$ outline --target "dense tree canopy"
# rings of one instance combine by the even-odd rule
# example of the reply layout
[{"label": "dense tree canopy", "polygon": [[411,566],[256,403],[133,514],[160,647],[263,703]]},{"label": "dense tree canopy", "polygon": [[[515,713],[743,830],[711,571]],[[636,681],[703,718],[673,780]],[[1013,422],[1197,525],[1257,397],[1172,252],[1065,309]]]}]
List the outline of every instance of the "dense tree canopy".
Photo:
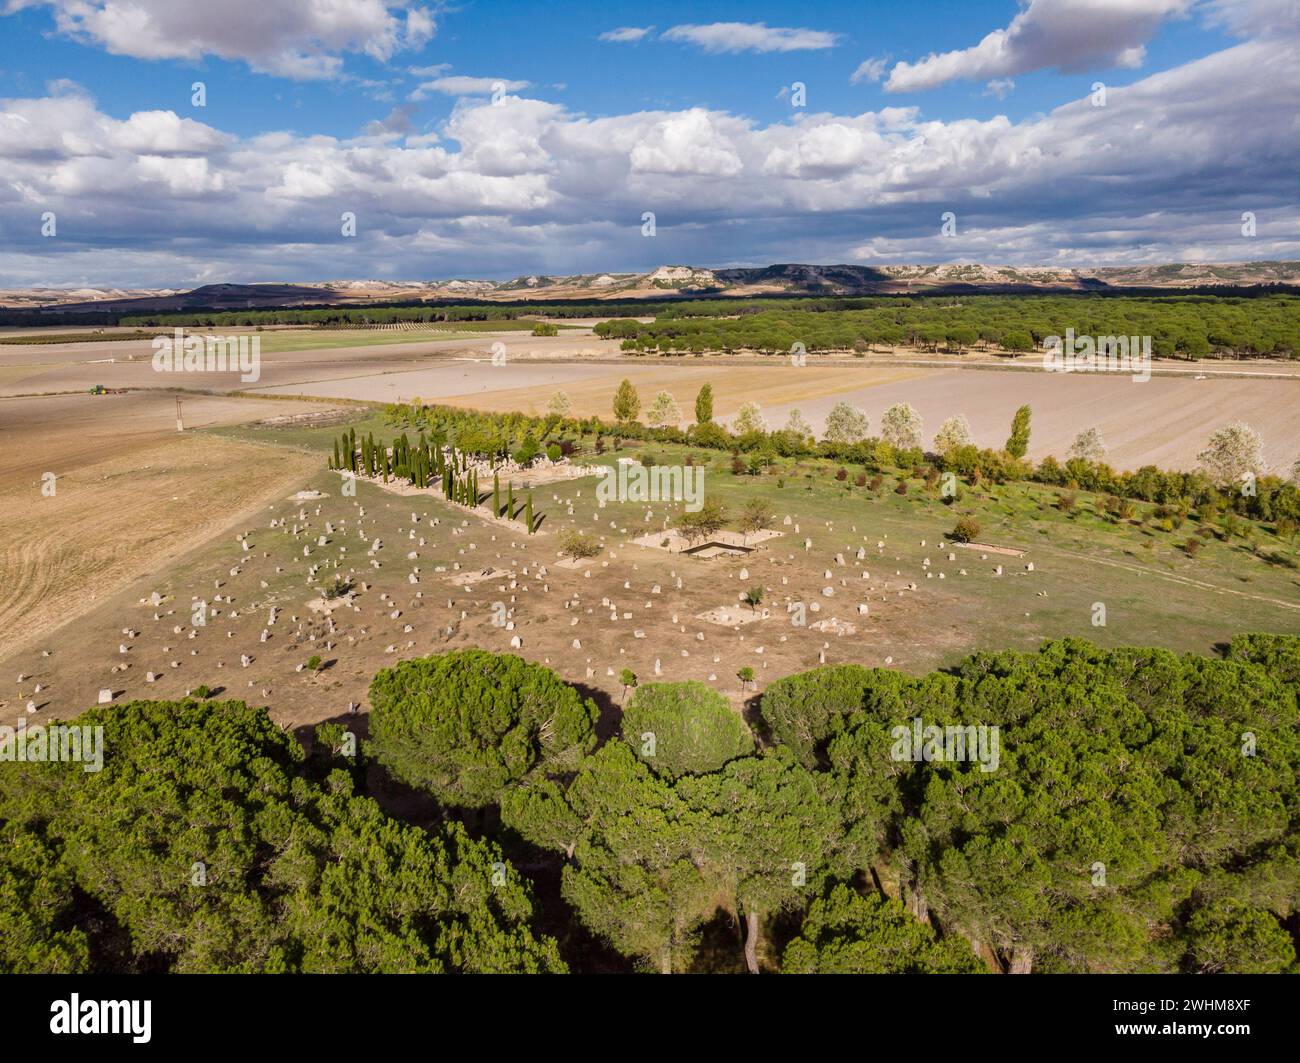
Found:
[{"label": "dense tree canopy", "polygon": [[[1062,639],[1034,653],[978,653],[946,671],[917,677],[854,665],[827,666],[772,682],[760,701],[767,743],[760,753],[738,712],[703,683],[645,684],[628,702],[620,738],[595,749],[595,707],[546,668],[475,650],[406,662],[375,677],[372,749],[398,779],[432,790],[451,809],[501,802],[502,841],[517,853],[520,840],[557,855],[561,897],[584,927],[644,968],[668,972],[694,969],[704,928],[721,913],[743,922],[746,964],[806,972],[970,972],[995,962],[1008,971],[1269,973],[1297,969],[1295,933],[1300,911],[1300,638],[1258,633],[1236,637],[1220,659]],[[105,728],[103,771],[83,772],[81,763],[9,762],[0,776],[0,971],[562,971],[557,944],[534,931],[531,892],[494,843],[472,840],[456,821],[429,833],[392,819],[354,789],[365,772],[339,768],[341,726],[326,725],[312,759],[265,714],[239,703],[189,700],[100,707],[76,722]],[[761,950],[763,925],[799,927],[781,954]]]},{"label": "dense tree canopy", "polygon": [[850,351],[862,353],[873,347],[908,346],[959,351],[975,347],[1027,352],[1050,336],[1065,336],[1069,328],[1079,337],[1149,337],[1152,356],[1197,359],[1214,354],[1296,356],[1300,353],[1300,320],[1295,296],[1192,295],[1120,296],[1032,294],[1016,295],[925,296],[787,300],[706,300],[661,307],[652,322],[624,319],[600,322],[596,334],[621,341],[625,350],[675,353],[746,350],[780,356],[799,343],[807,352]]},{"label": "dense tree canopy", "polygon": [[103,727],[105,756],[102,772],[84,772],[81,763],[9,763],[0,775],[0,971],[253,971],[350,972],[562,971],[554,941],[533,934],[530,890],[491,844],[471,840],[458,824],[431,835],[391,819],[370,799],[354,795],[349,773],[337,769],[319,782],[307,773],[302,749],[261,711],[235,701],[136,702],[87,712],[76,723]]},{"label": "dense tree canopy", "polygon": [[931,973],[956,974],[985,972],[987,968],[973,953],[968,943],[959,937],[938,939],[933,928],[914,919],[899,902],[876,894],[861,895],[844,885],[837,885],[827,898],[814,900],[803,921],[798,937],[787,945],[782,958],[782,972],[800,974],[908,974]]},{"label": "dense tree canopy", "polygon": [[395,777],[411,785],[430,790],[445,804],[461,807],[480,807],[497,801],[504,789],[535,771],[575,770],[582,755],[594,748],[597,707],[545,667],[514,656],[467,650],[406,661],[378,673],[371,684],[371,750]]},{"label": "dense tree canopy", "polygon": [[[1140,649],[1103,650],[1077,639],[1050,643],[1038,654],[978,654],[950,673],[917,678],[846,665],[778,680],[764,695],[762,711],[774,737],[803,761],[845,779],[846,811],[882,814],[881,849],[900,872],[914,912],[992,948],[1008,969],[1105,971],[1255,969],[1222,944],[1226,925],[1240,926],[1262,943],[1248,963],[1282,969],[1296,960],[1281,922],[1294,914],[1300,894],[1300,709],[1300,639],[1257,635],[1235,641],[1225,661]],[[890,739],[917,718],[938,728],[998,728],[1000,756],[993,771],[969,758],[899,759]]]}]

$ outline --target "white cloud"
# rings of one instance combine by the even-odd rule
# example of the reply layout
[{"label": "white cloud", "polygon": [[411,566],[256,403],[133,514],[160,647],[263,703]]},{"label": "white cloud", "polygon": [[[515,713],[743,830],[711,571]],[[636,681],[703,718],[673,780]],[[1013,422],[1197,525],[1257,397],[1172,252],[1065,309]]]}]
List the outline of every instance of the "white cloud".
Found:
[{"label": "white cloud", "polygon": [[705,25],[686,24],[673,27],[662,34],[662,39],[693,44],[710,53],[717,54],[749,51],[761,53],[827,49],[834,47],[839,38],[839,34],[811,29],[770,27],[763,23],[717,22]]},{"label": "white cloud", "polygon": [[1300,18],[1294,0],[1209,0],[1202,8],[1206,23],[1212,26],[1221,26],[1236,35],[1258,37],[1290,34],[1294,37],[1300,29]]},{"label": "white cloud", "polygon": [[421,84],[411,93],[409,99],[414,100],[424,99],[433,93],[462,97],[490,95],[498,93],[513,92],[529,87],[528,81],[458,75],[441,77]]},{"label": "white cloud", "polygon": [[651,33],[654,27],[622,27],[602,33],[598,36],[599,40],[607,42],[624,43],[638,42]]},{"label": "white cloud", "polygon": [[[412,278],[649,267],[669,260],[721,265],[729,261],[982,260],[1018,264],[1091,264],[1200,257],[1222,259],[1300,258],[1295,171],[1300,152],[1294,109],[1300,82],[1292,40],[1256,38],[1109,92],[1106,107],[1093,107],[1087,96],[1032,119],[928,120],[914,107],[852,114],[804,113],[768,125],[708,108],[646,111],[591,118],[556,103],[508,95],[498,104],[463,96],[437,130],[403,138],[408,112],[399,110],[354,139],[278,132],[243,138],[165,110],[110,117],[79,87],[59,83],[43,98],[0,100],[0,283],[71,282],[174,284],[196,275],[234,280],[307,279],[375,273]],[[338,217],[353,209],[363,224],[355,242],[338,239]],[[42,240],[35,220],[46,209],[59,213],[59,240]],[[1256,212],[1259,236],[1251,241],[1240,236],[1241,211]],[[957,213],[959,237],[939,239],[940,214]],[[658,216],[656,240],[640,238],[640,217],[648,209]]]},{"label": "white cloud", "polygon": [[888,61],[886,57],[879,57],[866,59],[855,69],[850,79],[850,84],[857,84],[863,81],[879,82],[883,78]]},{"label": "white cloud", "polygon": [[429,10],[405,0],[229,0],[201,5],[165,0],[10,0],[6,14],[25,7],[50,7],[58,33],[100,47],[111,53],[145,59],[200,59],[208,55],[245,62],[254,70],[293,79],[322,79],[336,76],[343,65],[337,53],[356,52],[385,62],[400,50],[423,48],[437,30]]},{"label": "white cloud", "polygon": [[722,127],[736,122],[698,108],[662,120],[650,128],[632,149],[630,156],[632,174],[650,174],[730,177],[740,172],[743,165]]},{"label": "white cloud", "polygon": [[927,90],[958,79],[978,80],[1010,76],[1048,68],[1069,72],[1100,67],[1139,67],[1145,55],[1145,45],[1167,19],[1184,15],[1194,0],[1021,0],[1022,8],[1007,28],[993,31],[972,48],[932,54],[915,63],[896,63],[884,88],[891,92]]},{"label": "white cloud", "polygon": [[1010,78],[991,79],[986,85],[984,95],[990,95],[995,97],[999,100],[1005,99],[1007,95],[1014,90],[1015,86],[1014,80]]}]

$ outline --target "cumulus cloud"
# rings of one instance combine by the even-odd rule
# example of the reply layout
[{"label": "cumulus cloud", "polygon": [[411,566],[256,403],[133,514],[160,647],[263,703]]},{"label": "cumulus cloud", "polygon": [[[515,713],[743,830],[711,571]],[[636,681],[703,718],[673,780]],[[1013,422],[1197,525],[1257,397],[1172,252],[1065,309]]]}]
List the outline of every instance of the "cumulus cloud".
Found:
[{"label": "cumulus cloud", "polygon": [[656,123],[640,138],[630,153],[631,172],[635,174],[687,175],[725,177],[735,176],[744,166],[724,130],[725,125],[737,125],[736,121],[696,108]]},{"label": "cumulus cloud", "polygon": [[51,8],[57,32],[113,53],[143,59],[178,59],[197,60],[209,55],[247,63],[253,70],[294,79],[334,78],[343,66],[338,53],[356,52],[384,62],[401,50],[422,48],[436,33],[435,21],[428,9],[406,0],[287,0],[221,0],[220,4],[197,5],[161,0],[10,0],[4,12],[38,6]]},{"label": "cumulus cloud", "polygon": [[626,43],[638,42],[651,33],[654,27],[622,27],[599,34],[598,39],[605,42]]},{"label": "cumulus cloud", "polygon": [[763,53],[829,49],[837,44],[840,34],[803,28],[768,27],[765,23],[718,22],[709,24],[685,24],[672,27],[662,34],[662,39],[693,44],[712,54],[748,52]]},{"label": "cumulus cloud", "polygon": [[[507,94],[499,103],[463,95],[435,133],[402,137],[408,115],[400,110],[355,138],[275,132],[244,138],[166,110],[111,117],[75,85],[52,85],[48,96],[0,101],[0,283],[176,284],[196,275],[234,280],[315,279],[363,274],[415,278],[651,267],[666,262],[985,260],[1013,264],[1078,265],[1159,260],[1300,258],[1295,171],[1300,152],[1293,102],[1300,94],[1293,40],[1265,35],[1110,91],[1104,108],[1085,96],[1034,118],[929,120],[916,108],[888,108],[856,114],[804,113],[770,124],[702,107],[589,117],[555,103]],[[345,209],[358,214],[359,236],[341,241],[338,218]],[[58,240],[38,236],[43,210],[59,213]],[[1242,238],[1239,219],[1246,209],[1257,214],[1257,238]],[[640,237],[641,214],[656,212],[657,237]],[[957,237],[939,236],[941,214],[957,214]]]},{"label": "cumulus cloud", "polygon": [[1070,72],[1099,67],[1139,67],[1145,55],[1145,45],[1167,19],[1184,15],[1194,0],[1021,0],[1022,9],[1005,29],[994,30],[973,47],[942,53],[934,53],[915,63],[896,63],[884,88],[890,92],[926,90],[960,79],[982,80],[1005,77],[1047,68]]}]

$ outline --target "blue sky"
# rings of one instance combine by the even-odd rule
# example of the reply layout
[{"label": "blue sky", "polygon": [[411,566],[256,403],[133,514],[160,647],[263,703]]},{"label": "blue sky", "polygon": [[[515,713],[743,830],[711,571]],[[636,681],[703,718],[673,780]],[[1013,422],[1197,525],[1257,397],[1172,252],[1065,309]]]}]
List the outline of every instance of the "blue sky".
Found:
[{"label": "blue sky", "polygon": [[[774,261],[972,261],[1055,266],[1155,261],[1300,257],[1296,204],[1296,26],[1288,0],[925,0],[915,3],[454,3],[359,0],[344,8],[315,0],[229,0],[221,6],[177,0],[135,0],[133,9],[93,0],[0,0],[0,285],[180,286],[209,280],[414,279],[636,269],[674,261],[716,266]],[[357,236],[339,236],[342,211],[358,215]],[[957,234],[940,238],[940,214],[957,214]],[[645,210],[658,219],[654,241],[641,236]],[[204,82],[207,106],[191,106],[192,82]],[[45,211],[59,219],[55,237],[40,235]],[[1106,85],[1105,107],[1093,106],[1097,81]],[[1255,215],[1254,236],[1243,235],[1243,213]]]}]

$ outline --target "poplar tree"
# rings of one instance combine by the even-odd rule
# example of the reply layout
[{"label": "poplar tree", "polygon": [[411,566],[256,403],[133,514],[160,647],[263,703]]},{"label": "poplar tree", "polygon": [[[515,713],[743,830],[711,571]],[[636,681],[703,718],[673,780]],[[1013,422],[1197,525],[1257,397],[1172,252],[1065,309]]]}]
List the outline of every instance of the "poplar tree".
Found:
[{"label": "poplar tree", "polygon": [[1012,422],[1011,433],[1005,448],[1012,457],[1023,458],[1027,453],[1030,436],[1030,429],[1031,409],[1029,405],[1023,405],[1017,409]]},{"label": "poplar tree", "polygon": [[705,382],[700,389],[697,395],[695,403],[695,416],[697,424],[704,424],[711,423],[713,418],[713,391],[710,383]]}]

